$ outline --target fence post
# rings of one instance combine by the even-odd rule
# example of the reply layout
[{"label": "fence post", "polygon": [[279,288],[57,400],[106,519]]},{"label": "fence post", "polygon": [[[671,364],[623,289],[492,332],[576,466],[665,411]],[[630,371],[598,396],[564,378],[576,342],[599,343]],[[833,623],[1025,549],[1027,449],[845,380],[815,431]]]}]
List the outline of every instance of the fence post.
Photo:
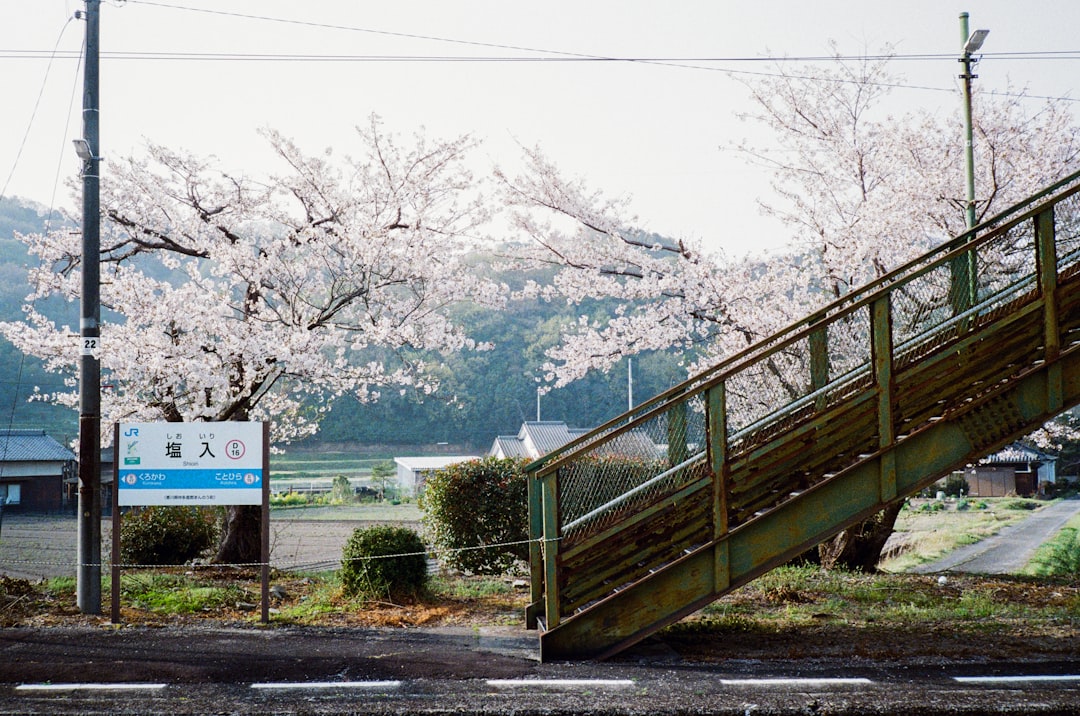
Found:
[{"label": "fence post", "polygon": [[1047,408],[1052,412],[1058,412],[1063,406],[1063,389],[1061,364],[1057,362],[1061,347],[1060,325],[1058,312],[1057,271],[1058,272],[1055,238],[1055,224],[1054,207],[1050,206],[1034,218],[1036,242],[1036,260],[1040,294],[1043,300],[1045,357],[1048,364],[1047,381]]},{"label": "fence post", "polygon": [[543,606],[544,582],[544,570],[543,553],[540,541],[543,535],[543,512],[540,482],[535,470],[530,470],[527,474],[528,524],[530,579],[530,602],[526,608],[526,629],[536,629],[538,613]]},{"label": "fence post", "polygon": [[[829,360],[827,327],[823,325],[811,332],[808,337],[810,365],[811,391],[817,391],[826,386],[829,380]],[[827,405],[827,395],[821,394],[815,400],[815,409],[821,412]],[[824,320],[824,314],[811,319],[810,326]]]},{"label": "fence post", "polygon": [[558,470],[544,476],[541,483],[543,522],[543,548],[545,611],[546,621],[545,628],[549,630],[555,628],[560,622],[560,593],[558,581],[559,520],[558,507]]},{"label": "fence post", "polygon": [[895,442],[892,323],[890,294],[886,293],[875,300],[870,307],[870,316],[872,340],[871,353],[876,388],[878,395],[877,415],[878,421],[879,446],[883,451],[880,462],[879,489],[879,497],[884,504],[897,495],[895,453],[891,448]]},{"label": "fence post", "polygon": [[669,467],[673,467],[682,463],[688,458],[687,433],[687,408],[686,397],[684,395],[668,409],[667,426],[668,453]]},{"label": "fence post", "polygon": [[725,383],[719,382],[706,390],[707,413],[707,439],[708,453],[713,481],[713,530],[714,552],[713,560],[714,578],[714,589],[718,592],[726,590],[730,583],[729,545],[726,539],[721,539],[728,534],[728,517],[727,490],[729,474],[727,435],[726,396]]}]

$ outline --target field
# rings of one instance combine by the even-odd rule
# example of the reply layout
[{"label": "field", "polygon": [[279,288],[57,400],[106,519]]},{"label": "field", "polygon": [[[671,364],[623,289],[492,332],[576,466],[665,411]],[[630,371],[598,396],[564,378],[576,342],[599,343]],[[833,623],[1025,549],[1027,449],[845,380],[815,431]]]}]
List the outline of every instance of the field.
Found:
[{"label": "field", "polygon": [[301,452],[270,456],[271,489],[276,493],[290,490],[319,491],[328,491],[334,478],[343,474],[354,487],[369,485],[372,467],[377,464],[392,461],[392,456],[359,457],[355,453],[339,452]]}]

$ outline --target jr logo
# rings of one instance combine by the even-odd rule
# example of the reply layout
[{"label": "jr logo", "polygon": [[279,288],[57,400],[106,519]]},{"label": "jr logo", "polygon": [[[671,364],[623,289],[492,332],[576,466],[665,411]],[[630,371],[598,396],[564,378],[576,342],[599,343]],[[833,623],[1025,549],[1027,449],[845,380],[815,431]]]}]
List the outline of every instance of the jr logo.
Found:
[{"label": "jr logo", "polygon": [[135,437],[139,435],[139,428],[134,427],[127,429],[124,433],[124,437]]}]

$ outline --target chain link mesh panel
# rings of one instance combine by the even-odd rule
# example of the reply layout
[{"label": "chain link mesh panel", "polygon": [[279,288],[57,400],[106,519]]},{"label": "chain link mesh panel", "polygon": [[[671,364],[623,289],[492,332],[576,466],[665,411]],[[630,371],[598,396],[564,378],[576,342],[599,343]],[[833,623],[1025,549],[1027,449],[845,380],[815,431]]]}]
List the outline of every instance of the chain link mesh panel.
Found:
[{"label": "chain link mesh panel", "polygon": [[696,394],[620,429],[613,430],[605,440],[590,447],[558,471],[560,518],[564,540],[586,529],[591,532],[603,530],[626,515],[637,511],[678,489],[692,479],[694,465],[703,462],[706,449],[705,408],[701,394]]}]

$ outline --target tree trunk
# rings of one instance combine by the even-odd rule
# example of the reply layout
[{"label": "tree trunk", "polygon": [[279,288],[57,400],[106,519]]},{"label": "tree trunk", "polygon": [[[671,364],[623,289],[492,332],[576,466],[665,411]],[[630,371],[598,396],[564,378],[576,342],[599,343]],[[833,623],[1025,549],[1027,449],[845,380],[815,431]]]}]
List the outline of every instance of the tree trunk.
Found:
[{"label": "tree trunk", "polygon": [[886,542],[893,530],[897,516],[904,503],[902,499],[878,513],[869,519],[841,532],[831,539],[818,545],[818,556],[821,566],[826,569],[844,569],[868,572],[874,572]]},{"label": "tree trunk", "polygon": [[224,535],[214,562],[220,564],[257,564],[262,562],[261,545],[261,506],[241,505],[227,507]]}]

